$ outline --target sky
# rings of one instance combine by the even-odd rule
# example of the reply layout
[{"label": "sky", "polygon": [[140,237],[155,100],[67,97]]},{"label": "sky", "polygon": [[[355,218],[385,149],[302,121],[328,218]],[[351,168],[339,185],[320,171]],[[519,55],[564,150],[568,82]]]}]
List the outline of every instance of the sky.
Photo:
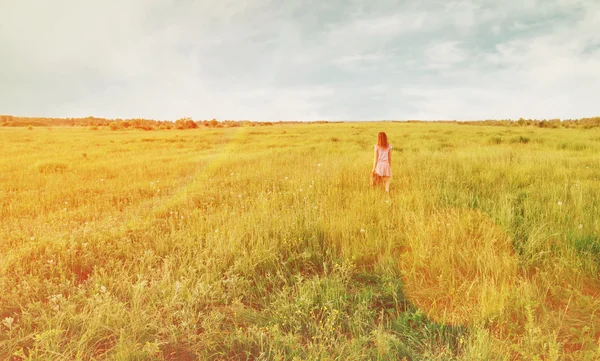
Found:
[{"label": "sky", "polygon": [[520,118],[561,119],[600,116],[600,0],[437,0],[403,1],[381,0],[114,0],[94,1],[68,0],[0,0],[0,113],[22,116],[133,118],[174,120],[185,117],[267,121],[292,120],[467,120]]}]

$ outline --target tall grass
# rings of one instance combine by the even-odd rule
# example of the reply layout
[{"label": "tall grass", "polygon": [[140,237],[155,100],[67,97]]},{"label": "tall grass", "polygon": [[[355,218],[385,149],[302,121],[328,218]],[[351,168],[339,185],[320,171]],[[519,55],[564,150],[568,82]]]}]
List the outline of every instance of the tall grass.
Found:
[{"label": "tall grass", "polygon": [[[0,359],[130,359],[399,360],[594,359],[600,356],[600,288],[598,273],[600,218],[599,130],[500,128],[446,124],[361,123],[293,125],[146,132],[75,129],[0,129],[0,314]],[[386,131],[394,149],[391,194],[368,187],[373,146],[378,131]]]}]

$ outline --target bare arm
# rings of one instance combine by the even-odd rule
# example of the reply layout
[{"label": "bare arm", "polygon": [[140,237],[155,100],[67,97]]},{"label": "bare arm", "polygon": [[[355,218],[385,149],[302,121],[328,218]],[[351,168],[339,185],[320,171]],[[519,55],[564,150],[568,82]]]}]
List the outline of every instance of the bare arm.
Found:
[{"label": "bare arm", "polygon": [[377,164],[378,158],[378,151],[376,147],[375,146],[374,153],[374,159],[372,172],[373,170],[374,172]]},{"label": "bare arm", "polygon": [[389,149],[388,154],[388,162],[391,167],[392,164],[392,151],[393,150]]}]

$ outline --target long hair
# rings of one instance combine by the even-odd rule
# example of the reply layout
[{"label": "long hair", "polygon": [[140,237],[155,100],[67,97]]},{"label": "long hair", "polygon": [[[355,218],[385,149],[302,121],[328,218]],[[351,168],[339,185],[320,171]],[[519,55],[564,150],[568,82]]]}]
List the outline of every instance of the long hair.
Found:
[{"label": "long hair", "polygon": [[388,148],[388,143],[387,136],[385,132],[379,132],[378,135],[378,140],[377,144],[380,148],[384,149]]}]

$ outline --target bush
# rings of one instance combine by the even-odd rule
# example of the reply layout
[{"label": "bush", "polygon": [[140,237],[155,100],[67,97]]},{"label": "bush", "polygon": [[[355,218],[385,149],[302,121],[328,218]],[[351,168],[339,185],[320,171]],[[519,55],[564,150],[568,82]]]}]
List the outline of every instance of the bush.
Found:
[{"label": "bush", "polygon": [[520,136],[511,139],[511,143],[515,144],[516,143],[526,144],[530,142],[530,138],[522,136]]},{"label": "bush", "polygon": [[110,130],[119,130],[120,128],[119,124],[115,122],[111,122],[109,126]]},{"label": "bush", "polygon": [[503,139],[500,137],[492,137],[491,139],[490,137],[489,143],[492,144],[501,144],[503,143]]},{"label": "bush", "polygon": [[59,162],[45,162],[37,165],[37,168],[40,173],[48,174],[51,173],[61,173],[67,170],[69,166],[65,163]]}]

